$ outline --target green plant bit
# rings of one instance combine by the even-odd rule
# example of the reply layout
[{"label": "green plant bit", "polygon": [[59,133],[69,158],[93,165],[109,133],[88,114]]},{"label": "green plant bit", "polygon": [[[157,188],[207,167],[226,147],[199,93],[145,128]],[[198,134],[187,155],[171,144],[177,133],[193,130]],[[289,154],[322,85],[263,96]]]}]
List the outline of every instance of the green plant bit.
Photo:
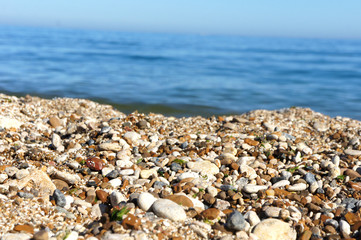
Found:
[{"label": "green plant bit", "polygon": [[117,209],[112,211],[111,216],[111,221],[121,221],[123,218],[123,216],[129,213],[130,209],[129,209],[125,207],[124,207],[119,210]]},{"label": "green plant bit", "polygon": [[172,161],[181,165],[185,165],[186,163],[187,162],[181,159],[177,159],[179,158],[175,159]]},{"label": "green plant bit", "polygon": [[344,175],[340,175],[335,178],[343,181],[344,180],[346,176]]},{"label": "green plant bit", "polygon": [[286,170],[288,171],[292,173],[293,173],[300,168],[298,167],[300,166],[295,166],[297,167],[290,168]]},{"label": "green plant bit", "polygon": [[138,164],[142,162],[144,160],[141,158],[137,160],[136,164]]}]

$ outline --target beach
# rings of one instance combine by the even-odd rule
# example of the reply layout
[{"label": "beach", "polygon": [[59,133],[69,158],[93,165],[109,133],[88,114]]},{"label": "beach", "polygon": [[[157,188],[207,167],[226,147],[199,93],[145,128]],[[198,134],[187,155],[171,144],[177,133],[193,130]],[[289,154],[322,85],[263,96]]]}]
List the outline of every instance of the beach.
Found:
[{"label": "beach", "polygon": [[205,117],[174,117],[153,113],[145,114],[138,112],[125,114],[110,106],[83,99],[62,98],[46,99],[31,96],[19,97],[0,94],[0,236],[4,239],[216,239],[268,240],[273,239],[360,239],[361,213],[361,174],[361,122],[347,117],[330,117],[306,108],[291,107],[278,110],[254,110],[241,115],[233,115]]}]

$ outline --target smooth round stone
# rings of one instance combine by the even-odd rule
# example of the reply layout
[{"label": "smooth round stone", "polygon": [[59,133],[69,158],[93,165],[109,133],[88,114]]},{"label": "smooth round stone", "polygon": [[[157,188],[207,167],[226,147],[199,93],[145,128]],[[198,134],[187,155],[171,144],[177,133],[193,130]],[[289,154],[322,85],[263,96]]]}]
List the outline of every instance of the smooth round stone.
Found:
[{"label": "smooth round stone", "polygon": [[247,218],[249,223],[250,223],[251,226],[255,226],[256,225],[260,222],[260,218],[258,217],[257,213],[253,211],[250,211],[245,214],[245,218]]},{"label": "smooth round stone", "polygon": [[177,195],[172,195],[165,197],[170,200],[171,200],[176,203],[182,206],[189,207],[194,207],[194,205],[191,199],[190,200],[187,196],[183,195],[181,195],[175,194]]},{"label": "smooth round stone", "polygon": [[138,206],[144,211],[148,211],[151,207],[153,203],[157,200],[153,195],[147,192],[144,192],[140,194],[137,201],[138,202]]},{"label": "smooth round stone", "polygon": [[311,193],[312,193],[316,192],[319,187],[318,183],[317,182],[313,182],[312,184],[311,182],[309,189]]},{"label": "smooth round stone", "polygon": [[184,210],[181,206],[174,202],[170,200],[166,199],[158,199],[153,203],[152,208],[153,212],[159,217],[167,218],[173,221],[183,221],[187,218],[186,214]]},{"label": "smooth round stone", "polygon": [[109,181],[109,184],[114,188],[115,188],[119,187],[122,183],[121,179],[117,178],[115,179],[113,179]]},{"label": "smooth round stone", "polygon": [[316,182],[316,180],[315,175],[309,172],[307,173],[306,174],[304,178],[308,184],[312,184],[312,183]]},{"label": "smooth round stone", "polygon": [[349,223],[344,220],[340,220],[340,223],[339,224],[341,233],[345,235],[350,235],[351,233],[351,231]]},{"label": "smooth round stone", "polygon": [[280,212],[282,209],[278,207],[267,207],[265,211],[266,216],[276,218],[278,218],[280,214]]},{"label": "smooth round stone", "polygon": [[214,164],[208,161],[198,161],[196,162],[188,162],[187,165],[192,171],[201,172],[201,174],[205,174],[214,175],[218,173],[219,172],[219,168]]},{"label": "smooth round stone", "polygon": [[277,219],[275,219],[269,218],[271,219],[266,219],[257,224],[253,230],[253,234],[257,236],[259,240],[296,240],[297,236],[296,232],[289,224]]},{"label": "smooth round stone", "polygon": [[344,153],[348,155],[354,156],[358,156],[361,155],[361,151],[359,150],[354,150],[349,148],[345,150]]},{"label": "smooth round stone", "polygon": [[259,185],[247,184],[249,185],[245,185],[243,188],[243,192],[244,190],[247,193],[251,193],[249,194],[256,193],[261,190],[265,190],[269,187],[263,185]]},{"label": "smooth round stone", "polygon": [[127,198],[121,193],[117,191],[113,191],[110,195],[109,197],[111,204],[113,207],[117,206],[122,202],[126,202],[127,200]]},{"label": "smooth round stone", "polygon": [[90,168],[92,170],[99,171],[103,169],[103,161],[101,159],[94,157],[90,158],[89,157],[86,161],[86,166]]},{"label": "smooth round stone", "polygon": [[207,192],[210,194],[211,194],[212,197],[215,197],[218,193],[217,188],[216,188],[212,186],[208,186],[207,188]]},{"label": "smooth round stone", "polygon": [[235,210],[228,216],[226,224],[226,227],[229,229],[238,231],[243,230],[246,228],[246,222],[244,217],[239,211]]},{"label": "smooth round stone", "polygon": [[180,181],[187,178],[199,178],[199,177],[198,173],[194,172],[186,172],[181,174],[180,174],[177,179],[179,180],[177,181]]},{"label": "smooth round stone", "polygon": [[162,189],[163,187],[169,185],[167,183],[159,181],[155,181],[153,185],[153,188],[158,189]]},{"label": "smooth round stone", "polygon": [[291,186],[289,186],[287,190],[290,191],[302,191],[307,189],[307,185],[304,183],[299,183],[295,184]]},{"label": "smooth round stone", "polygon": [[60,136],[54,133],[52,136],[52,145],[56,148],[58,148],[62,146],[62,141]]},{"label": "smooth round stone", "polygon": [[117,143],[103,143],[99,145],[99,149],[105,151],[110,151],[117,152],[122,150],[122,146],[121,146]]},{"label": "smooth round stone", "polygon": [[273,184],[272,188],[277,188],[286,187],[284,186],[290,185],[290,181],[286,180],[282,180],[280,181],[279,181],[274,184]]},{"label": "smooth round stone", "polygon": [[121,170],[119,173],[120,175],[125,176],[133,175],[135,172],[133,169],[123,169],[125,170]]},{"label": "smooth round stone", "polygon": [[337,167],[339,167],[340,161],[340,157],[337,155],[335,155],[332,159],[332,163]]},{"label": "smooth round stone", "polygon": [[65,196],[60,190],[56,189],[53,194],[53,197],[57,206],[62,207],[64,207],[66,204],[66,200]]},{"label": "smooth round stone", "polygon": [[106,133],[108,133],[112,128],[108,126],[104,126],[106,127],[102,127],[100,132],[101,134]]}]

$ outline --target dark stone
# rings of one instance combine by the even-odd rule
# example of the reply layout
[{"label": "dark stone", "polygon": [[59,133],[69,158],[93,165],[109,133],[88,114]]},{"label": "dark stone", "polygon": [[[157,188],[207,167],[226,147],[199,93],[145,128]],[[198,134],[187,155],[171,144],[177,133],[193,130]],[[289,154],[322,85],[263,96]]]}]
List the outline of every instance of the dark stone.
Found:
[{"label": "dark stone", "polygon": [[101,134],[108,133],[112,128],[108,126],[106,126],[102,128],[100,132]]},{"label": "dark stone", "polygon": [[91,139],[87,141],[87,144],[90,145],[94,145],[95,143],[96,142],[92,139]]},{"label": "dark stone", "polygon": [[30,165],[26,162],[21,163],[18,167],[18,169],[27,169],[29,166]]},{"label": "dark stone", "polygon": [[90,187],[97,187],[97,185],[95,181],[94,180],[90,180],[87,182],[87,186]]},{"label": "dark stone", "polygon": [[316,182],[316,178],[315,178],[314,174],[313,174],[309,172],[307,173],[306,174],[304,178],[308,184],[313,184],[311,183]]},{"label": "dark stone", "polygon": [[235,230],[237,231],[244,230],[246,227],[246,222],[244,217],[239,211],[235,210],[228,216],[226,224],[226,227],[231,230]]},{"label": "dark stone", "polygon": [[119,176],[119,172],[117,170],[113,170],[107,174],[106,177],[109,179],[114,179],[118,177]]},{"label": "dark stone", "polygon": [[165,186],[167,186],[167,184],[163,182],[159,181],[155,181],[153,185],[154,188],[157,189],[161,189]]},{"label": "dark stone", "polygon": [[148,125],[147,121],[143,120],[140,120],[140,121],[136,123],[137,127],[140,129],[145,129],[149,126]]},{"label": "dark stone", "polygon": [[182,170],[182,166],[180,164],[173,162],[170,167],[172,171],[177,172],[181,170]]},{"label": "dark stone", "polygon": [[272,185],[282,180],[286,180],[286,178],[282,177],[272,177],[270,181],[271,181]]},{"label": "dark stone", "polygon": [[66,205],[66,201],[65,196],[60,190],[56,189],[53,194],[53,198],[55,201],[56,205],[60,207],[64,207]]},{"label": "dark stone", "polygon": [[186,141],[187,142],[183,142],[180,146],[181,149],[186,149],[188,146],[188,142]]},{"label": "dark stone", "polygon": [[30,193],[26,192],[18,192],[18,194],[17,195],[22,198],[28,198],[26,199],[34,198],[34,195]]}]

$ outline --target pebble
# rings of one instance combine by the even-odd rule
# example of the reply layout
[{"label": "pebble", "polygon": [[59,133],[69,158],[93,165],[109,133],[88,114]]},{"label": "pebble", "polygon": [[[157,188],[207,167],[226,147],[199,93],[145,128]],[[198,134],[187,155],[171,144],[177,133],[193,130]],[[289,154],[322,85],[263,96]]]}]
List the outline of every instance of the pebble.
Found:
[{"label": "pebble", "polygon": [[257,185],[249,184],[243,187],[243,191],[245,191],[247,193],[256,193],[261,190],[265,190],[269,187],[262,185]]},{"label": "pebble", "polygon": [[312,184],[312,183],[316,182],[316,180],[315,175],[309,172],[304,176],[304,178],[308,184]]},{"label": "pebble", "polygon": [[24,178],[28,176],[30,174],[29,170],[25,169],[20,169],[22,170],[17,171],[15,175],[17,180],[18,178],[19,180]]},{"label": "pebble", "polygon": [[284,187],[288,185],[290,185],[290,181],[286,180],[283,180],[279,181],[272,185],[272,188],[279,188]]},{"label": "pebble", "polygon": [[276,218],[278,218],[280,214],[280,212],[282,209],[278,207],[267,207],[265,210],[265,212],[266,216]]},{"label": "pebble", "polygon": [[45,230],[41,230],[37,231],[33,236],[33,239],[36,240],[47,240],[49,239],[49,235],[47,231]]},{"label": "pebble", "polygon": [[90,168],[90,169],[95,171],[99,171],[103,169],[103,161],[100,159],[95,157],[91,157],[86,160],[86,166]]},{"label": "pebble", "polygon": [[111,204],[113,207],[117,206],[121,203],[123,202],[127,202],[127,198],[121,193],[117,191],[113,191],[110,195],[109,197],[110,199]]},{"label": "pebble", "polygon": [[183,208],[177,204],[170,200],[166,199],[158,199],[153,203],[152,208],[153,212],[159,217],[162,217],[167,218],[173,221],[185,221],[187,217],[185,212]]},{"label": "pebble", "polygon": [[31,239],[31,235],[30,234],[22,233],[5,233],[7,234],[3,235],[1,239],[4,240],[29,240]]},{"label": "pebble", "polygon": [[244,230],[246,227],[246,222],[244,217],[239,211],[235,210],[228,216],[226,223],[226,227],[229,229],[237,231]]},{"label": "pebble", "polygon": [[60,190],[56,189],[53,194],[53,197],[57,206],[62,207],[64,207],[66,205],[66,201],[65,196]]},{"label": "pebble", "polygon": [[255,226],[256,225],[261,221],[256,212],[252,211],[250,211],[245,214],[245,218],[247,219],[251,226]]},{"label": "pebble", "polygon": [[0,174],[0,182],[1,184],[4,183],[5,180],[8,179],[8,175],[4,173],[2,174]]},{"label": "pebble", "polygon": [[195,162],[188,162],[187,164],[188,168],[189,168],[193,171],[199,172],[203,175],[214,175],[218,173],[219,171],[219,169],[215,164],[208,161],[199,161]]},{"label": "pebble", "polygon": [[8,177],[12,177],[16,175],[16,174],[19,170],[18,168],[14,167],[8,167],[6,168],[5,169],[5,173],[6,173]]},{"label": "pebble", "polygon": [[53,116],[49,118],[49,122],[52,127],[55,128],[56,128],[62,125],[61,121],[58,117],[54,116]]},{"label": "pebble", "polygon": [[205,210],[200,213],[200,216],[204,219],[213,220],[218,218],[220,214],[221,211],[219,209],[215,208],[209,208]]},{"label": "pebble", "polygon": [[302,191],[307,189],[307,185],[304,183],[299,183],[289,186],[287,190],[291,192],[292,191]]},{"label": "pebble", "polygon": [[138,202],[138,206],[144,211],[148,211],[156,200],[157,200],[153,195],[147,192],[142,192],[139,196],[137,202]]},{"label": "pebble", "polygon": [[259,240],[296,240],[297,236],[297,234],[295,230],[289,224],[277,219],[265,219],[255,226],[253,230],[253,234],[258,237]]},{"label": "pebble", "polygon": [[134,146],[138,146],[139,144],[139,140],[141,137],[138,133],[134,132],[128,132],[124,134],[123,137],[128,143]]},{"label": "pebble", "polygon": [[121,146],[117,143],[103,143],[99,145],[99,149],[105,151],[110,151],[117,152],[122,150],[122,146]]},{"label": "pebble", "polygon": [[345,154],[353,156],[360,156],[361,155],[361,151],[359,150],[354,150],[349,148],[344,151],[345,153]]},{"label": "pebble", "polygon": [[348,222],[344,220],[340,220],[340,223],[339,224],[341,233],[345,236],[345,235],[348,236],[351,234],[351,228]]}]

